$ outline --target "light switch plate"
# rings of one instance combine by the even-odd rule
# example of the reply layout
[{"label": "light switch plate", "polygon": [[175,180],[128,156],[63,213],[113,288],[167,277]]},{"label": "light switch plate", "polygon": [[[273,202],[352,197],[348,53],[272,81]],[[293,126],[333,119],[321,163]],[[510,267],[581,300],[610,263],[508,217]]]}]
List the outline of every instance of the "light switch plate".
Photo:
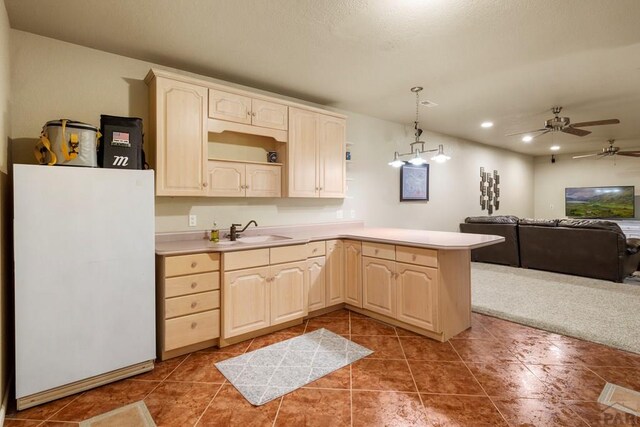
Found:
[{"label": "light switch plate", "polygon": [[197,226],[197,216],[194,214],[190,214],[189,217],[189,223],[188,221],[189,227],[193,227]]},{"label": "light switch plate", "polygon": [[344,211],[341,209],[336,211],[336,218],[339,219],[343,219],[344,217]]}]

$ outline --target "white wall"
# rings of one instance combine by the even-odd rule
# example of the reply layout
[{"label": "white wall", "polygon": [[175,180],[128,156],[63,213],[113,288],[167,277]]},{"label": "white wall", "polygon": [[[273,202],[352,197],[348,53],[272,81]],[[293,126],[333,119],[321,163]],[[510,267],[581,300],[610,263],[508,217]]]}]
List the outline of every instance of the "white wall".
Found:
[{"label": "white wall", "polygon": [[7,264],[7,248],[9,244],[8,239],[8,216],[7,208],[8,204],[7,167],[7,140],[10,134],[10,116],[9,112],[10,104],[10,32],[8,18],[4,2],[0,2],[0,9],[0,405],[5,394],[8,377],[7,359],[11,347],[7,344],[10,340],[7,328],[8,310],[7,291],[10,284],[9,275],[6,266],[12,264]]},{"label": "white wall", "polygon": [[636,197],[636,217],[639,217],[640,211],[638,207],[638,196],[640,192],[640,159],[621,156],[610,158],[594,159],[590,158],[580,159],[572,159],[572,155],[556,155],[556,163],[550,163],[551,156],[538,157],[534,158],[534,167],[535,183],[534,198],[535,202],[534,213],[536,218],[558,218],[565,217],[564,192],[566,187],[604,186],[621,185],[635,185]]},{"label": "white wall", "polygon": [[[255,218],[260,225],[274,225],[336,221],[337,211],[342,210],[345,220],[350,220],[352,211],[357,219],[364,219],[368,225],[407,227],[456,231],[458,223],[466,216],[481,214],[479,203],[479,169],[482,165],[489,170],[498,169],[501,174],[501,209],[497,213],[532,216],[533,165],[531,157],[444,136],[426,133],[430,149],[443,142],[453,160],[444,165],[431,165],[430,202],[399,202],[399,171],[386,165],[395,150],[407,151],[412,138],[412,130],[398,124],[344,111],[347,116],[347,139],[356,144],[352,150],[354,163],[348,167],[349,189],[347,199],[260,199],[160,197],[156,199],[156,231],[204,230],[210,228],[214,219],[222,229],[234,222],[242,223]],[[152,64],[18,31],[12,30],[12,87],[15,106],[12,110],[12,136],[16,138],[35,138],[46,121],[62,117],[98,124],[100,113],[148,118],[147,90],[143,80]],[[187,218],[190,213],[198,215],[198,227],[189,229]]]}]

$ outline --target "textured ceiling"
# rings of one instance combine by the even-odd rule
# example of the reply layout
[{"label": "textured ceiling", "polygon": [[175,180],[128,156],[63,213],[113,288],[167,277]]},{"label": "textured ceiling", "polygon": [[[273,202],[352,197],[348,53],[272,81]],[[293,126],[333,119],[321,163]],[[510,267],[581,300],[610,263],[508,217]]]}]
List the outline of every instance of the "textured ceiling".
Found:
[{"label": "textured ceiling", "polygon": [[[640,0],[205,0],[5,0],[12,28],[292,96],[401,123],[412,123],[415,106],[411,86],[423,86],[422,98],[439,104],[434,108],[421,108],[420,117],[423,128],[539,156],[548,153],[550,145],[561,145],[561,153],[590,151],[601,148],[610,137],[618,140],[618,146],[640,148]],[[558,133],[544,135],[530,144],[504,134],[539,128],[551,116],[550,107],[560,104],[572,122],[619,118],[622,124],[589,128],[594,134],[582,138]],[[480,129],[480,122],[491,119],[496,125],[490,129]]]}]

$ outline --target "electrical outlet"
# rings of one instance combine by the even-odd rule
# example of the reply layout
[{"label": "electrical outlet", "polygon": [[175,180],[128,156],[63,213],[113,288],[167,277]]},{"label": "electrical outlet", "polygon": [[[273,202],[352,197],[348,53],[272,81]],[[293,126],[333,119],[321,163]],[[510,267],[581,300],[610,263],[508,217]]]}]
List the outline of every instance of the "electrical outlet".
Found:
[{"label": "electrical outlet", "polygon": [[356,211],[353,209],[351,209],[350,212],[350,218],[352,219],[356,218]]},{"label": "electrical outlet", "polygon": [[193,227],[197,226],[197,216],[194,214],[190,214],[189,217],[189,223],[188,221],[189,227]]},{"label": "electrical outlet", "polygon": [[339,219],[343,219],[344,217],[344,211],[341,209],[336,211],[336,218]]}]

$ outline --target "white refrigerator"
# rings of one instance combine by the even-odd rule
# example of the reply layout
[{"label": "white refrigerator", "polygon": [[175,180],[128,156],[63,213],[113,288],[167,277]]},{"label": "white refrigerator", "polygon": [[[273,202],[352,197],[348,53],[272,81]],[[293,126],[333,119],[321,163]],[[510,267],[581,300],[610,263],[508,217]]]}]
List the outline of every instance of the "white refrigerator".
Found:
[{"label": "white refrigerator", "polygon": [[18,408],[22,409],[152,369],[155,356],[155,320],[154,179],[152,171],[53,166],[14,165],[13,176],[14,202],[15,330],[16,392]]}]

